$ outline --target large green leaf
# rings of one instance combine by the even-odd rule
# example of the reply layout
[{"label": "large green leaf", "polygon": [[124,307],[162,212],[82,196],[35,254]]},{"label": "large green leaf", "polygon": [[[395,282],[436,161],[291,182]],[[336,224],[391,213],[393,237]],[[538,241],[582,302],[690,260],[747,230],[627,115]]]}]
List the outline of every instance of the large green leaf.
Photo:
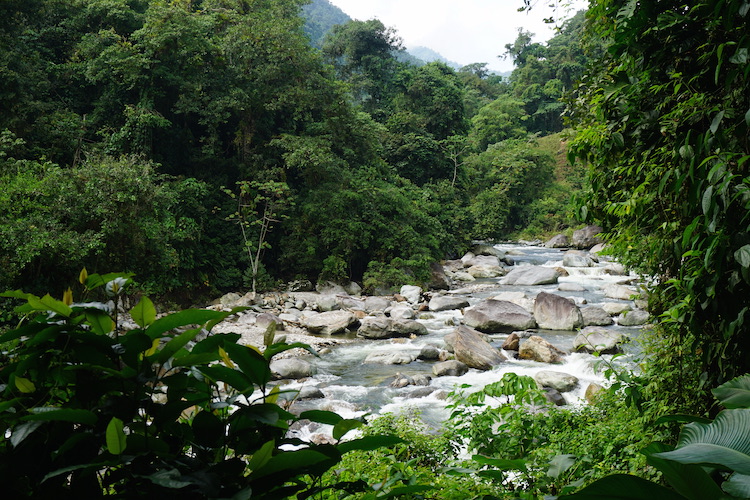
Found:
[{"label": "large green leaf", "polygon": [[113,331],[115,326],[113,319],[105,312],[97,309],[86,309],[85,314],[86,318],[91,327],[92,331],[100,335],[105,335]]},{"label": "large green leaf", "polygon": [[722,490],[736,498],[750,498],[750,476],[737,473],[733,473],[727,481],[722,484]]},{"label": "large green leaf", "polygon": [[722,493],[720,488],[701,466],[693,464],[684,464],[655,456],[655,454],[670,451],[674,448],[661,443],[652,443],[642,451],[647,455],[647,463],[661,471],[668,482],[676,491],[691,500],[702,500],[710,498],[720,498]]},{"label": "large green leaf", "polygon": [[22,417],[21,420],[28,421],[63,421],[90,425],[94,425],[97,420],[97,415],[88,410],[82,409],[64,409],[41,407],[31,408],[32,414]]},{"label": "large green leaf", "polygon": [[685,464],[701,464],[718,465],[743,474],[750,474],[750,409],[723,410],[711,424],[704,424],[696,422],[685,425],[681,432],[676,450],[668,452],[657,453],[652,456],[676,461]]},{"label": "large green leaf", "polygon": [[154,360],[159,363],[164,363],[172,357],[189,342],[195,338],[202,331],[199,327],[194,329],[190,329],[180,334],[173,338],[157,352],[153,356]]},{"label": "large green leaf", "polygon": [[215,319],[226,317],[227,313],[202,309],[187,309],[182,311],[174,313],[159,319],[149,326],[145,333],[152,339],[158,338],[166,332],[179,327],[189,325],[201,325]]},{"label": "large green leaf", "polygon": [[130,312],[132,318],[141,328],[145,328],[154,323],[156,316],[156,310],[152,301],[147,296],[143,296],[137,305],[132,308]]},{"label": "large green leaf", "polygon": [[126,447],[127,441],[126,434],[125,436],[123,421],[115,417],[113,417],[107,426],[105,438],[108,451],[113,455],[118,455],[122,454]]},{"label": "large green leaf", "polygon": [[350,431],[360,427],[364,424],[360,421],[355,419],[344,419],[335,424],[332,432],[332,436],[336,439],[340,439]]},{"label": "large green leaf", "polygon": [[263,444],[249,459],[247,465],[248,470],[253,471],[257,470],[265,465],[272,457],[275,446],[275,442],[272,440]]},{"label": "large green leaf", "polygon": [[224,348],[231,358],[232,361],[237,364],[241,371],[251,379],[257,386],[264,386],[271,380],[271,373],[267,359],[255,350],[248,347],[237,344],[226,344]]},{"label": "large green leaf", "polygon": [[590,485],[573,494],[560,496],[557,500],[678,500],[687,500],[686,498],[665,487],[635,476],[617,474],[608,476],[596,481]]},{"label": "large green leaf", "polygon": [[342,454],[347,452],[356,450],[365,451],[369,451],[384,447],[389,447],[403,442],[403,440],[395,436],[384,435],[382,436],[366,436],[362,438],[344,442],[337,445],[337,448]]},{"label": "large green leaf", "polygon": [[335,425],[344,419],[342,417],[334,412],[322,410],[308,410],[310,411],[305,411],[300,414],[300,419],[306,419],[314,422],[326,424],[331,425]]},{"label": "large green leaf", "polygon": [[712,390],[713,395],[727,408],[731,409],[742,408],[750,408],[750,373],[731,380]]}]

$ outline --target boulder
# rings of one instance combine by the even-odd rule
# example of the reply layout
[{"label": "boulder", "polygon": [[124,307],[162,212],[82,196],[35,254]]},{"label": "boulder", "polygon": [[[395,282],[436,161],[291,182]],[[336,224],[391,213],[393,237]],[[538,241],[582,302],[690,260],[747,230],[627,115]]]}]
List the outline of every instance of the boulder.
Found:
[{"label": "boulder", "polygon": [[446,295],[435,295],[429,302],[429,310],[434,312],[457,309],[461,309],[469,306],[469,302],[465,298]]},{"label": "boulder", "polygon": [[614,299],[625,300],[631,300],[634,296],[636,297],[640,296],[639,292],[634,288],[622,285],[614,284],[606,285],[603,290],[605,297]]},{"label": "boulder", "polygon": [[437,391],[434,387],[420,387],[410,391],[406,396],[413,399],[426,397]]},{"label": "boulder", "polygon": [[412,304],[418,304],[421,300],[422,295],[422,291],[421,287],[412,285],[405,285],[401,287],[399,294]]},{"label": "boulder", "polygon": [[536,373],[534,376],[535,381],[544,388],[552,388],[562,393],[572,391],[578,384],[580,380],[576,377],[567,373],[547,370],[543,370]]},{"label": "boulder", "polygon": [[281,359],[271,361],[270,366],[271,373],[275,379],[297,379],[310,377],[316,373],[314,365],[307,361],[299,358],[283,358]]},{"label": "boulder", "polygon": [[617,323],[622,326],[639,326],[643,325],[647,323],[650,317],[649,313],[642,309],[634,309],[634,310],[625,312],[617,317]]},{"label": "boulder", "polygon": [[465,271],[457,271],[453,273],[453,278],[457,281],[465,282],[469,282],[476,281],[476,278],[467,272]]},{"label": "boulder", "polygon": [[580,309],[583,320],[583,326],[608,326],[613,324],[614,322],[610,314],[601,307],[591,306]]},{"label": "boulder", "polygon": [[543,388],[547,401],[557,406],[565,406],[567,403],[564,397],[559,391],[551,387]]},{"label": "boulder", "polygon": [[321,399],[325,398],[324,394],[318,387],[310,386],[305,386],[300,389],[296,399],[298,400]]},{"label": "boulder", "polygon": [[505,271],[502,267],[498,266],[479,265],[473,265],[466,270],[467,273],[476,279],[485,278],[493,278],[504,275]]},{"label": "boulder", "polygon": [[594,261],[589,255],[584,252],[580,250],[568,250],[563,256],[563,266],[568,267],[591,267],[595,265]]},{"label": "boulder", "polygon": [[609,302],[601,305],[601,308],[611,316],[615,316],[620,314],[624,312],[632,310],[632,306],[630,303],[620,302]]},{"label": "boulder", "polygon": [[[500,260],[498,257],[490,255],[473,255],[472,253],[468,253],[462,260],[464,267],[480,266],[489,267],[500,267]],[[472,256],[469,258],[465,257]]]},{"label": "boulder", "polygon": [[534,312],[534,317],[539,328],[553,330],[564,330],[571,331],[583,326],[583,319],[580,311],[573,301],[555,294],[540,292],[535,299]]},{"label": "boulder", "polygon": [[605,264],[602,271],[606,274],[614,276],[628,276],[629,272],[625,266],[619,263],[613,262]]},{"label": "boulder", "polygon": [[514,333],[509,334],[505,340],[502,345],[502,350],[517,351],[519,348],[521,338],[516,332],[512,332]]},{"label": "boulder", "polygon": [[389,308],[384,311],[392,318],[395,319],[413,319],[416,317],[416,313],[412,307],[405,303],[400,303]]},{"label": "boulder", "polygon": [[284,330],[284,322],[280,317],[270,313],[260,313],[256,318],[255,325],[260,328],[267,329],[271,324],[275,324],[276,330]]},{"label": "boulder", "polygon": [[569,282],[565,282],[558,285],[558,290],[568,292],[585,292],[587,289],[583,286],[577,283]]},{"label": "boulder", "polygon": [[527,296],[524,292],[508,291],[504,291],[492,297],[492,299],[497,300],[509,301],[522,307],[528,312],[533,314],[534,302],[534,298]]},{"label": "boulder", "polygon": [[587,402],[591,404],[595,402],[598,394],[604,389],[601,385],[594,383],[590,383],[587,387],[585,391],[585,395],[584,396]]},{"label": "boulder", "polygon": [[581,229],[574,231],[571,243],[572,247],[580,249],[588,249],[602,242],[601,238],[598,236],[603,230],[600,226],[590,225]]},{"label": "boulder", "polygon": [[487,244],[479,243],[472,246],[471,252],[476,255],[488,256],[492,256],[496,257],[501,260],[505,257],[505,253],[497,248]]},{"label": "boulder", "polygon": [[302,320],[303,326],[313,333],[325,335],[332,335],[344,332],[348,328],[358,321],[352,312],[337,310],[335,311],[330,311],[307,317]]},{"label": "boulder", "polygon": [[470,367],[459,361],[455,360],[449,360],[444,362],[436,363],[432,368],[433,374],[438,377],[443,376],[461,376],[467,373]]},{"label": "boulder", "polygon": [[344,287],[345,292],[350,295],[361,295],[363,289],[362,288],[359,284],[353,281],[352,281],[347,284]]},{"label": "boulder", "polygon": [[535,361],[549,364],[561,362],[566,353],[557,348],[541,337],[535,335],[521,342],[519,349],[519,358],[522,359]]},{"label": "boulder", "polygon": [[387,310],[391,305],[391,300],[389,297],[377,296],[367,296],[364,301],[364,310],[369,313],[376,312],[381,312]]},{"label": "boulder", "polygon": [[316,285],[316,291],[321,294],[328,295],[347,295],[346,289],[342,285],[329,281],[327,282],[321,282]]},{"label": "boulder", "polygon": [[402,388],[410,385],[414,385],[414,381],[412,377],[406,375],[399,372],[395,375],[393,379],[388,385],[393,388]]},{"label": "boulder", "polygon": [[460,326],[452,333],[448,335],[444,339],[446,343],[451,345],[456,359],[471,368],[482,370],[488,370],[506,360],[506,359],[499,350],[491,346],[485,339],[484,335],[471,328],[464,326]]},{"label": "boulder", "polygon": [[437,262],[432,262],[430,265],[430,279],[428,285],[429,288],[433,290],[450,290],[450,281],[447,276],[441,264]]},{"label": "boulder", "polygon": [[625,337],[619,332],[603,328],[599,326],[589,326],[582,329],[576,336],[573,343],[573,350],[592,353],[613,354],[620,351],[619,344],[625,340]]},{"label": "boulder", "polygon": [[436,347],[432,345],[424,345],[416,359],[427,361],[434,361],[440,359],[440,350]]},{"label": "boulder", "polygon": [[309,292],[314,290],[313,284],[310,280],[304,279],[300,279],[302,280],[297,280],[287,283],[287,292]]},{"label": "boulder", "polygon": [[492,299],[488,299],[465,311],[464,320],[467,325],[480,331],[489,333],[504,332],[515,330],[523,330],[534,327],[536,323],[532,315],[522,307],[509,301],[501,301]]},{"label": "boulder", "polygon": [[318,311],[323,312],[333,311],[340,309],[340,303],[335,295],[321,295],[316,298],[316,303]]},{"label": "boulder", "polygon": [[407,364],[411,363],[416,358],[410,353],[401,351],[388,350],[384,351],[374,351],[365,358],[364,363],[369,364],[377,364],[390,365]]},{"label": "boulder", "polygon": [[507,274],[501,281],[502,284],[509,285],[518,285],[531,286],[557,283],[558,279],[562,274],[556,269],[540,266],[523,266],[521,267],[516,267]]},{"label": "boulder", "polygon": [[425,335],[428,333],[426,327],[422,324],[414,320],[404,319],[394,319],[383,316],[368,316],[361,321],[360,326],[357,331],[357,336],[369,339],[384,339],[396,337],[408,337],[414,335]]},{"label": "boulder", "polygon": [[565,248],[570,246],[570,242],[568,237],[563,234],[557,234],[550,239],[543,245],[547,248]]}]

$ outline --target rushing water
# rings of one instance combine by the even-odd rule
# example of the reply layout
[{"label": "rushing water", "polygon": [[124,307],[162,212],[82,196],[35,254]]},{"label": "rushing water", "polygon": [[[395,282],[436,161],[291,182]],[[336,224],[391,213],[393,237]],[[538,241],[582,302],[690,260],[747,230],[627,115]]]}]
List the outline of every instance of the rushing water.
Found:
[{"label": "rushing water", "polygon": [[[540,370],[550,370],[567,373],[580,379],[576,390],[562,394],[569,404],[581,404],[587,387],[591,383],[605,385],[606,381],[597,366],[612,357],[575,353],[568,355],[561,364],[550,364],[514,359],[508,354],[508,360],[489,371],[470,370],[463,376],[433,377],[432,372],[433,362],[415,361],[405,365],[364,364],[365,358],[374,351],[410,352],[416,356],[425,345],[430,344],[444,349],[443,337],[455,330],[456,326],[462,323],[462,313],[459,309],[441,312],[424,312],[417,318],[429,331],[428,335],[412,339],[362,340],[337,346],[329,353],[317,358],[317,375],[305,381],[289,383],[285,388],[298,390],[304,386],[316,386],[326,395],[325,399],[302,401],[295,404],[298,409],[320,408],[335,411],[344,417],[351,417],[388,412],[397,412],[407,406],[416,407],[427,422],[438,423],[447,418],[445,395],[460,385],[469,385],[471,390],[477,390],[488,384],[499,380],[507,372],[532,376]],[[450,292],[466,298],[473,305],[507,291],[522,292],[532,299],[539,292],[555,293],[573,299],[579,305],[600,305],[606,302],[625,302],[604,297],[603,288],[608,284],[625,282],[635,276],[611,276],[605,272],[605,261],[595,267],[583,268],[565,268],[569,275],[560,278],[558,284],[537,286],[509,286],[499,284],[502,278],[478,280],[465,289]],[[495,246],[514,259],[516,266],[531,266],[562,267],[562,254],[560,250],[541,247],[502,244]],[[535,330],[534,334],[542,337],[560,349],[570,352],[576,332]],[[388,385],[396,373],[412,376],[422,374],[432,377],[429,388],[411,385],[403,388],[393,388]],[[640,327],[625,327],[614,325],[606,328],[619,330],[632,338],[639,336]],[[508,334],[493,334],[491,343],[499,349]],[[560,291],[559,287],[570,288],[565,283],[581,285],[583,291]],[[626,345],[626,353],[633,354],[634,345]]]}]

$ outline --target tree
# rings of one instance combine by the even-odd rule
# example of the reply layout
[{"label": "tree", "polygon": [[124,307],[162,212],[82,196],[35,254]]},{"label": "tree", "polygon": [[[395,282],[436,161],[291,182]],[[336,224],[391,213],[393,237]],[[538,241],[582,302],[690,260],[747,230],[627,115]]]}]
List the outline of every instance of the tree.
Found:
[{"label": "tree", "polygon": [[705,389],[750,370],[750,337],[746,332],[750,311],[744,298],[750,294],[750,198],[748,192],[750,97],[747,93],[750,43],[747,33],[748,3],[738,0],[722,2],[630,2],[609,0],[592,2],[588,16],[592,37],[607,40],[608,50],[579,89],[575,118],[579,131],[573,147],[573,156],[590,163],[591,192],[586,195],[581,214],[600,221],[608,231],[612,245],[632,267],[658,279],[653,291],[652,312],[662,316],[663,349],[671,354],[653,360],[659,397],[669,394],[681,401],[690,395],[676,394],[669,387],[693,387],[696,394],[706,394]]}]

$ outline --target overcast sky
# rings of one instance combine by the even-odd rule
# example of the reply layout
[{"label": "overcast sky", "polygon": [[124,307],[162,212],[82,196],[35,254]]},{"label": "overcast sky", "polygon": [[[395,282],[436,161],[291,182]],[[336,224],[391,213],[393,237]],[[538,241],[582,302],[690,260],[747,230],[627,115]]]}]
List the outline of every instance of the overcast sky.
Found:
[{"label": "overcast sky", "polygon": [[[554,35],[553,27],[544,23],[543,19],[552,15],[554,11],[546,5],[553,2],[540,0],[530,12],[518,12],[517,9],[523,5],[523,0],[329,0],[352,18],[361,21],[377,18],[387,26],[396,29],[407,47],[425,46],[436,51],[449,60],[464,65],[476,62],[487,62],[491,70],[508,71],[513,69],[512,61],[497,57],[505,52],[505,45],[515,42],[519,27],[536,34],[535,41],[543,42]],[[574,0],[574,9],[586,8],[586,0]],[[565,18],[572,16],[576,10],[571,10]],[[558,12],[557,18],[565,13]]]}]

